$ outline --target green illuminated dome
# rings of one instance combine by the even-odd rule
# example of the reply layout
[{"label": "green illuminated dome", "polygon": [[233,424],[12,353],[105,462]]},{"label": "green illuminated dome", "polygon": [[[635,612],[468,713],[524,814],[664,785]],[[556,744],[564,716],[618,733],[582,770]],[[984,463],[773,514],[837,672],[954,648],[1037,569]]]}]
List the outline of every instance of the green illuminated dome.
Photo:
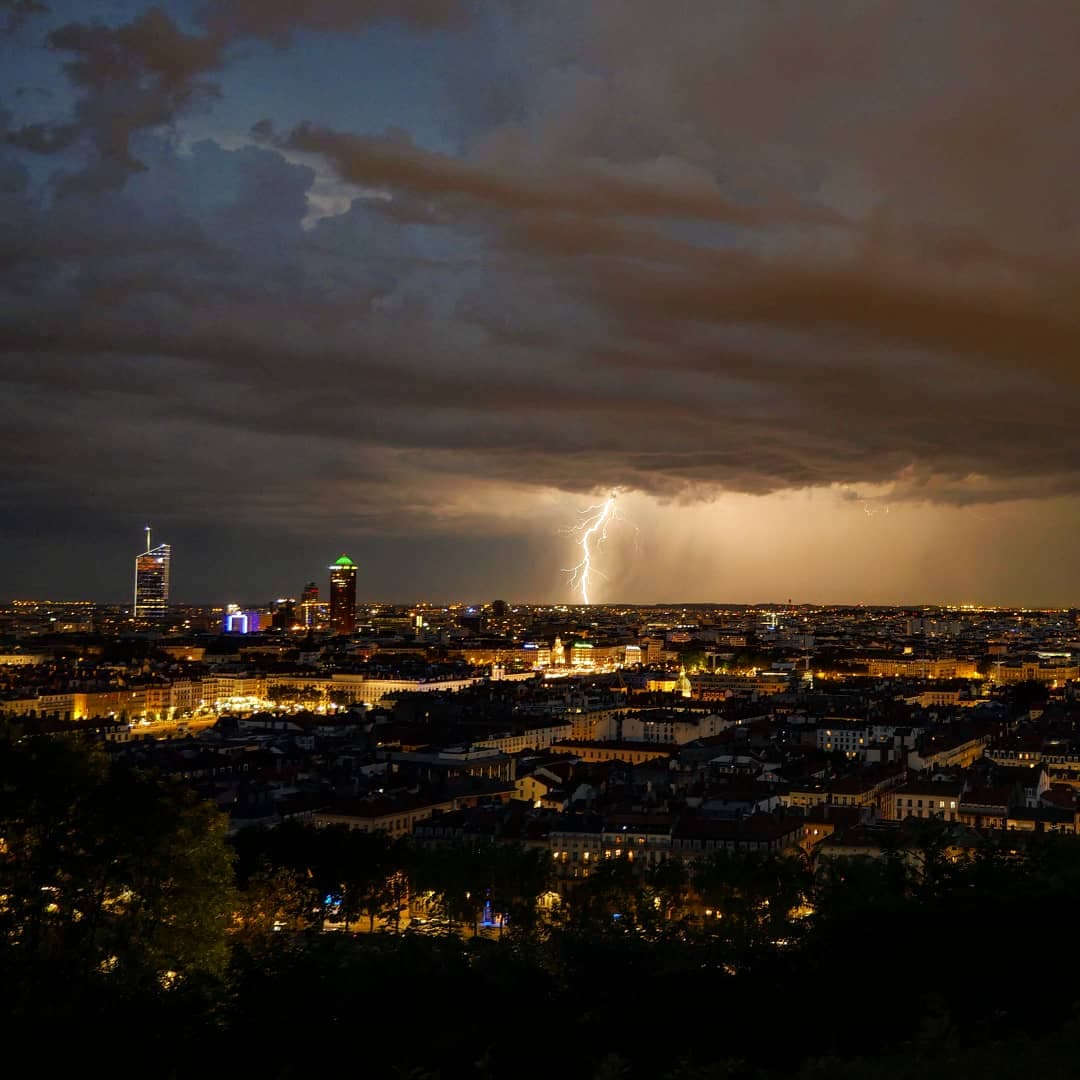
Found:
[{"label": "green illuminated dome", "polygon": [[340,558],[337,559],[331,568],[339,567],[343,568],[352,567],[356,565],[348,556],[343,554]]}]

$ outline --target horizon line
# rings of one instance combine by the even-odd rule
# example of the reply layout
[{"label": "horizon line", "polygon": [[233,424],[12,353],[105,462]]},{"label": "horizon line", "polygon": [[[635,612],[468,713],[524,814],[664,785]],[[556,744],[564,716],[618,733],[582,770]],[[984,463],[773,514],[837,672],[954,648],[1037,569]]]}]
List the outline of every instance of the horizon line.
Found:
[{"label": "horizon line", "polygon": [[[1080,610],[1080,603],[1046,604],[963,601],[800,601],[775,599],[754,601],[676,600],[648,601],[607,601],[585,604],[580,602],[553,600],[533,600],[505,601],[510,608],[539,607],[572,610],[593,610],[613,608],[687,608],[810,609],[855,608],[884,609],[941,609],[961,611],[999,610],[1044,612]],[[459,607],[482,608],[502,598],[471,602],[462,600],[439,601],[423,599],[407,601],[395,600],[357,599],[357,609],[367,606],[418,607]],[[104,600],[74,597],[67,598],[15,596],[0,601],[0,607],[21,604],[77,604],[114,607],[130,606],[130,601]],[[187,600],[170,602],[169,607],[222,608],[233,603],[253,609],[270,606],[279,597],[269,601],[243,602],[234,600],[212,601]],[[297,601],[300,597],[287,597]]]}]

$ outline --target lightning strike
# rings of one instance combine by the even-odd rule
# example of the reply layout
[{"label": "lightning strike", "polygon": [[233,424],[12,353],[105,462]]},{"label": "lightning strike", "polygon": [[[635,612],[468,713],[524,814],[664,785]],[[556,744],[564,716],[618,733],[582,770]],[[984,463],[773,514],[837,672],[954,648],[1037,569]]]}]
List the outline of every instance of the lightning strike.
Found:
[{"label": "lightning strike", "polygon": [[574,566],[563,570],[570,575],[570,586],[579,590],[583,604],[587,605],[591,603],[589,594],[593,575],[604,576],[594,565],[594,557],[597,549],[607,538],[607,526],[616,518],[615,505],[615,495],[611,495],[604,503],[591,506],[581,512],[584,519],[580,524],[570,527],[565,531],[577,537],[577,541],[582,553],[581,560]]}]

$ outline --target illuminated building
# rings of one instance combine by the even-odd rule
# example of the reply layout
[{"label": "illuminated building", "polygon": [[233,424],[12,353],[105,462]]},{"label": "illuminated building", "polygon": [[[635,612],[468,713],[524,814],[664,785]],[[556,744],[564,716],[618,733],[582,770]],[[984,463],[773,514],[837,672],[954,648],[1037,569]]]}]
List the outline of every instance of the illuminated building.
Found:
[{"label": "illuminated building", "polygon": [[147,549],[136,557],[133,617],[137,619],[159,620],[165,617],[168,609],[171,553],[171,546],[165,543],[151,548],[151,530],[149,526],[145,527]]},{"label": "illuminated building", "polygon": [[681,667],[679,675],[675,688],[675,692],[686,698],[692,697],[692,687],[689,679],[687,675],[685,667]]},{"label": "illuminated building", "polygon": [[596,662],[594,655],[594,646],[588,642],[579,641],[573,643],[571,650],[571,665],[576,668],[589,667],[593,667]]},{"label": "illuminated building", "polygon": [[565,665],[566,661],[565,654],[565,648],[560,636],[557,635],[554,642],[551,652],[551,661],[552,665],[560,667]]},{"label": "illuminated building", "polygon": [[250,634],[258,632],[260,628],[260,613],[255,611],[242,611],[236,604],[228,604],[226,610],[223,621],[223,632],[228,633]]},{"label": "illuminated building", "polygon": [[330,566],[330,623],[332,631],[339,635],[351,635],[356,630],[356,566],[347,555],[343,555]]},{"label": "illuminated building", "polygon": [[912,658],[905,659],[871,659],[860,661],[867,664],[868,675],[882,677],[910,677],[928,679],[979,678],[976,662],[970,659],[952,658]]},{"label": "illuminated building", "polygon": [[1014,662],[994,661],[991,678],[996,685],[1010,685],[1021,682],[1036,681],[1049,684],[1055,687],[1064,686],[1066,682],[1077,680],[1080,676],[1080,665],[1063,663],[1059,660],[1052,660],[1049,664],[1041,660],[1023,660]]},{"label": "illuminated building", "polygon": [[305,585],[301,595],[300,610],[300,620],[303,626],[308,629],[315,629],[321,625],[321,609],[325,606],[320,603],[319,592],[319,586],[314,582],[310,582]]}]

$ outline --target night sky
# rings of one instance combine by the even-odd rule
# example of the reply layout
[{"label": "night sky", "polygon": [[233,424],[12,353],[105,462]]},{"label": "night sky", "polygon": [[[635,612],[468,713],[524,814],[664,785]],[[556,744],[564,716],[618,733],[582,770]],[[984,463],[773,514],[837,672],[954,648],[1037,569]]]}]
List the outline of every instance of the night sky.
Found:
[{"label": "night sky", "polygon": [[616,490],[623,519],[611,531],[595,600],[1080,604],[1080,421],[1076,415],[1080,366],[1080,5],[1057,0],[775,0],[202,0],[179,3],[0,0],[0,597],[126,598],[145,522],[174,547],[173,600],[254,602],[296,593],[344,550],[360,564],[358,595],[374,600],[572,600],[567,575],[579,511]]}]

